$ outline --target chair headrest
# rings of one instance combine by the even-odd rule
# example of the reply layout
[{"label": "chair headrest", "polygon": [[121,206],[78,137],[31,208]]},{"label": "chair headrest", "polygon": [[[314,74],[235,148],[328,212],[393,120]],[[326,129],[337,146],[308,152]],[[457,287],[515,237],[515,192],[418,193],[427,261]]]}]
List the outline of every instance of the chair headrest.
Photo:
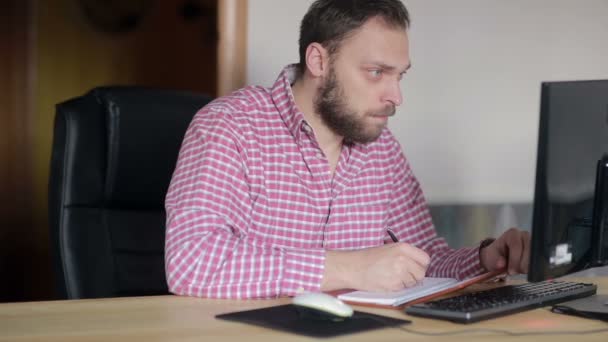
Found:
[{"label": "chair headrest", "polygon": [[208,96],[185,92],[139,87],[102,87],[96,88],[84,95],[58,104],[54,132],[49,195],[51,206],[157,210],[164,209],[164,199],[175,165],[183,137],[192,118],[196,112],[212,99]]},{"label": "chair headrest", "polygon": [[206,104],[210,99],[200,95],[182,92],[144,88],[122,87],[111,87],[107,88],[98,88],[93,91],[105,114],[107,147],[107,159],[104,192],[105,203],[107,207],[163,209],[164,199],[175,165],[182,140],[189,124],[196,111]]}]

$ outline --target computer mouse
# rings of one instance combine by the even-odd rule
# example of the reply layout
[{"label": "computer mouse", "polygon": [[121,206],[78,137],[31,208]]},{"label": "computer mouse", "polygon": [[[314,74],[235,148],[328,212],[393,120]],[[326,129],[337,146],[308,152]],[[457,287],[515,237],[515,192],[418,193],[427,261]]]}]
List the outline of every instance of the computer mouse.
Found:
[{"label": "computer mouse", "polygon": [[303,317],[336,321],[341,321],[350,318],[354,312],[352,308],[336,297],[323,293],[305,293],[297,295],[293,298],[292,303],[296,309]]}]

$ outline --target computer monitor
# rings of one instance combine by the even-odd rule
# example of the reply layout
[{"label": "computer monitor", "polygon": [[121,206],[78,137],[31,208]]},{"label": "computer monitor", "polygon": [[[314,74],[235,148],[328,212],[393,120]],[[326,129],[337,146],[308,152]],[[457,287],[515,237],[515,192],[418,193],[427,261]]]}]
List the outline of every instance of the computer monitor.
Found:
[{"label": "computer monitor", "polygon": [[536,178],[531,241],[531,251],[528,281],[539,281],[553,278],[594,266],[605,264],[608,253],[607,223],[608,199],[608,80],[545,82],[541,84],[541,103]]}]

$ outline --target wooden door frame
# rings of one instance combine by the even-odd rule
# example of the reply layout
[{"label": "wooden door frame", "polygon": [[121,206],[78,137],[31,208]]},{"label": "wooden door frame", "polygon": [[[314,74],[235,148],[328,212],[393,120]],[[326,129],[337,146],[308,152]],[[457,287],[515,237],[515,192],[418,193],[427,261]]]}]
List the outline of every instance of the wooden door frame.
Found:
[{"label": "wooden door frame", "polygon": [[218,30],[219,34],[218,51],[217,96],[225,95],[244,86],[246,81],[247,43],[247,24],[248,0],[218,0]]},{"label": "wooden door frame", "polygon": [[33,57],[34,53],[35,32],[33,14],[36,0],[11,0],[0,3],[0,88],[0,169],[0,247],[0,273],[12,280],[0,283],[0,302],[7,301],[23,300],[31,290],[32,284],[39,280],[31,271],[31,261],[35,253],[27,246],[32,242],[31,199],[31,114],[34,109],[32,105],[35,70]]}]

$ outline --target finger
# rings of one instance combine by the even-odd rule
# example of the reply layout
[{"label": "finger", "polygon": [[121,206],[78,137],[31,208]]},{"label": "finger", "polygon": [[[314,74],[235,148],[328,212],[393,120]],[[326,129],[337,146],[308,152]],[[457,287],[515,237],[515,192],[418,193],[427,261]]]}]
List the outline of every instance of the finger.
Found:
[{"label": "finger", "polygon": [[518,231],[514,230],[509,230],[510,236],[506,240],[508,243],[508,271],[510,275],[518,273],[519,264],[522,257],[522,253],[523,249],[522,244],[522,240]]},{"label": "finger", "polygon": [[528,272],[530,253],[530,243],[531,241],[529,232],[522,232],[523,252],[522,256],[522,260],[520,262],[520,272],[523,273],[527,274]]},{"label": "finger", "polygon": [[500,269],[505,268],[507,263],[505,258],[502,256],[498,256],[496,261],[495,264],[495,269]]},{"label": "finger", "polygon": [[408,244],[402,244],[402,250],[407,258],[413,261],[425,270],[429,266],[430,258],[428,254],[422,250],[418,248]]},{"label": "finger", "polygon": [[414,286],[417,282],[414,277],[412,273],[408,271],[405,271],[401,278],[401,281],[405,288]]},{"label": "finger", "polygon": [[408,269],[413,279],[416,283],[418,283],[423,280],[426,274],[426,268],[421,266],[417,264],[412,264]]},{"label": "finger", "polygon": [[420,276],[416,274],[410,272],[409,275],[408,280],[406,283],[406,287],[410,287],[418,285],[424,278],[424,276]]},{"label": "finger", "polygon": [[424,279],[425,273],[425,269],[416,263],[412,261],[404,264],[401,280],[408,288],[417,284]]},{"label": "finger", "polygon": [[487,269],[488,271],[492,271],[496,269],[500,269],[505,267],[508,261],[503,257],[503,253],[501,251],[505,250],[505,240],[503,236],[485,247],[480,251],[480,261],[483,267]]},{"label": "finger", "polygon": [[411,278],[408,281],[404,282],[404,288],[409,288],[414,286],[418,283],[416,281]]}]

